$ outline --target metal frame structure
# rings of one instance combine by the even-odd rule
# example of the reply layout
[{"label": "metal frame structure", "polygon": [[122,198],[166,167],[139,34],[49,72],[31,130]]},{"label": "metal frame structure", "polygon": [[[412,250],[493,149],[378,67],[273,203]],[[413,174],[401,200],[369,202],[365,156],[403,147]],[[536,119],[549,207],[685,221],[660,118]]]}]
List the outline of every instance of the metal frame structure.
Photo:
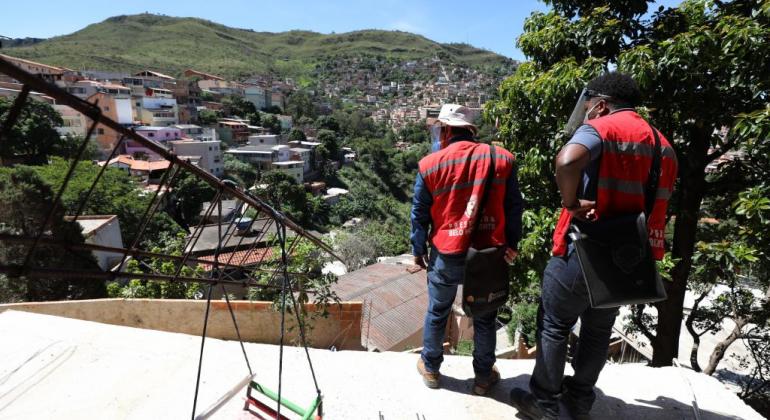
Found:
[{"label": "metal frame structure", "polygon": [[[157,143],[141,136],[134,131],[103,115],[97,104],[87,102],[0,58],[0,72],[18,81],[22,87],[4,121],[0,121],[0,149],[5,137],[16,123],[31,92],[37,92],[53,98],[57,104],[66,105],[88,117],[91,121],[87,133],[70,164],[66,175],[36,233],[30,236],[0,234],[0,245],[8,243],[28,245],[22,264],[0,264],[0,273],[12,278],[74,278],[93,281],[103,281],[133,278],[169,282],[198,282],[206,285],[206,306],[192,413],[192,419],[196,418],[197,401],[211,299],[214,287],[221,286],[250,376],[253,380],[254,376],[240,334],[236,317],[225,289],[226,284],[280,290],[281,330],[278,388],[277,394],[268,396],[277,403],[276,418],[281,418],[281,407],[297,408],[282,397],[281,384],[286,304],[291,304],[299,326],[300,338],[305,350],[317,393],[312,409],[322,416],[322,397],[307,347],[304,327],[294,293],[300,291],[300,283],[291,279],[303,277],[302,273],[289,273],[288,268],[291,255],[300,239],[308,241],[333,258],[339,260],[331,247],[266,202],[231,182],[223,181],[176,155]],[[142,216],[139,229],[128,248],[120,248],[80,243],[66,243],[55,240],[46,234],[51,225],[62,221],[53,220],[58,206],[97,126],[101,126],[115,131],[120,137],[109,155],[108,161],[116,155],[126,139],[136,142],[169,161],[170,165],[162,177],[156,190]],[[234,223],[238,217],[234,217],[224,229],[220,221],[218,227],[218,243],[212,261],[192,257],[193,249],[203,233],[202,225],[197,225],[188,237],[184,255],[178,256],[142,250],[139,247],[150,220],[160,209],[162,188],[173,189],[182,172],[187,172],[214,188],[215,196],[205,213],[206,219],[216,210],[221,221],[223,197],[228,196],[237,199],[240,203],[237,213],[242,215],[248,207],[269,220],[267,227],[275,226],[278,234],[268,239],[265,228],[243,258],[248,258],[257,248],[257,244],[272,240],[281,253],[279,261],[264,261],[267,252],[263,252],[258,263],[246,270],[244,279],[233,279],[225,270],[244,267],[232,263],[233,253],[225,263],[219,261],[223,245],[232,241],[236,231]],[[121,262],[110,271],[80,270],[66,270],[54,267],[36,267],[32,263],[40,244],[66,251],[104,251],[122,254]],[[123,271],[129,257],[137,259],[152,258],[174,262],[177,266],[174,276],[150,271],[137,273]],[[108,164],[102,167],[69,221],[76,221],[82,214],[96,186],[100,182]],[[206,276],[183,276],[182,271],[187,264],[205,263],[213,266]],[[271,279],[264,285],[253,276],[258,273],[268,273]],[[287,245],[287,229],[294,232],[295,238]],[[236,244],[236,250],[242,246],[244,236]],[[253,217],[249,225],[250,230],[257,217]],[[280,277],[280,284],[272,283]]]}]

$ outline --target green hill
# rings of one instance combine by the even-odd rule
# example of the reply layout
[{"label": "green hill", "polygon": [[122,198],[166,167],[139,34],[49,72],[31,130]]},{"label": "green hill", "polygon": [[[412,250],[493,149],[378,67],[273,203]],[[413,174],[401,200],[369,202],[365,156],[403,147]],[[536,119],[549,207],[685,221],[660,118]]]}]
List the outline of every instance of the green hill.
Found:
[{"label": "green hill", "polygon": [[513,61],[500,55],[464,44],[441,44],[418,35],[397,31],[366,30],[337,34],[322,34],[306,31],[295,31],[272,33],[233,28],[198,18],[180,18],[149,14],[112,17],[71,34],[52,38],[35,44],[4,49],[8,54],[49,64],[78,69],[93,69],[119,71],[133,71],[147,68],[179,75],[184,69],[191,68],[231,77],[269,72],[289,76],[306,74],[320,61],[340,56],[368,55],[404,59],[430,58],[436,55],[446,60],[475,67],[497,67],[511,65]]}]

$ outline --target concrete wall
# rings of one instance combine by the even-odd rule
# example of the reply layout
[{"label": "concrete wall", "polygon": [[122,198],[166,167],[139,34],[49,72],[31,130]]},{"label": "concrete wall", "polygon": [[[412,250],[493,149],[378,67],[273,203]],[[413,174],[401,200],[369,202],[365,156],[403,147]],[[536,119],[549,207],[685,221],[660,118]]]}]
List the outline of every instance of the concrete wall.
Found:
[{"label": "concrete wall", "polygon": [[[96,299],[92,300],[23,303],[0,305],[0,313],[9,309],[132,327],[196,335],[202,334],[206,302],[198,300],[148,299]],[[338,349],[361,350],[361,318],[362,304],[357,302],[329,306],[327,318],[319,316],[310,323],[311,327],[307,332],[310,347],[327,348],[334,346]],[[244,341],[259,343],[278,344],[280,335],[280,313],[273,308],[272,302],[231,301],[241,335]],[[236,341],[237,337],[225,300],[212,301],[207,331],[209,337]],[[299,333],[294,316],[287,313],[285,344],[299,345]],[[308,304],[306,308],[309,314],[317,310],[316,305]]]}]

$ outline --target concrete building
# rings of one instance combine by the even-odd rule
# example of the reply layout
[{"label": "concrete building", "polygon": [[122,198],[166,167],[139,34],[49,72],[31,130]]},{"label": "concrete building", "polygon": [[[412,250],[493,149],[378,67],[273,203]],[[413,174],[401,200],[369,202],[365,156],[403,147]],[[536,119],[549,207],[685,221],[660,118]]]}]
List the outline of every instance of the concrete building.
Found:
[{"label": "concrete building", "polygon": [[62,119],[62,126],[55,128],[60,135],[65,136],[69,135],[76,136],[85,137],[89,120],[81,113],[66,105],[60,105],[54,104],[53,107],[60,115]]},{"label": "concrete building", "polygon": [[248,138],[248,144],[256,146],[257,145],[275,145],[284,144],[283,139],[281,135],[271,134],[260,134],[258,135],[250,135]]},{"label": "concrete building", "polygon": [[[110,118],[122,125],[129,126],[134,123],[134,114],[131,102],[131,91],[126,87],[121,85],[103,84],[97,88],[97,93],[87,98],[88,102],[97,103],[105,116]],[[97,126],[95,138],[103,154],[108,154],[116,145],[119,139],[118,135],[114,130],[101,126]]]},{"label": "concrete building", "polygon": [[[116,248],[122,248],[123,244],[119,221],[116,215],[85,215],[78,217],[77,222],[81,226],[83,235],[86,243],[96,245],[106,246]],[[92,253],[101,269],[105,271],[109,271],[113,267],[122,260],[123,254],[119,253],[102,251],[93,251]]]},{"label": "concrete building", "polygon": [[224,165],[220,141],[177,140],[169,142],[172,150],[179,156],[198,156],[198,161],[197,166],[218,177],[224,176]]},{"label": "concrete building", "polygon": [[[170,148],[169,141],[178,140],[182,139],[182,134],[180,129],[172,127],[144,126],[139,126],[134,128],[135,132],[146,139],[152,140],[167,148]],[[142,159],[151,161],[163,159],[158,155],[143,145],[131,139],[124,140],[124,149],[126,154],[133,156],[143,156]]]},{"label": "concrete building", "polygon": [[132,95],[133,104],[136,116],[138,120],[145,124],[153,126],[171,126],[179,123],[178,110],[178,105],[176,99],[174,98],[171,90],[160,88],[145,88],[143,95]]},{"label": "concrete building", "polygon": [[217,134],[215,129],[211,128],[204,128],[197,125],[191,124],[179,124],[173,126],[181,131],[183,138],[187,138],[200,141],[214,141],[218,140]]},{"label": "concrete building", "polygon": [[302,184],[304,181],[304,162],[300,160],[289,160],[285,161],[273,162],[273,170],[285,173],[296,180],[298,184]]},{"label": "concrete building", "polygon": [[243,144],[247,142],[250,134],[248,123],[223,119],[218,121],[216,129],[217,134],[221,140],[229,144]]},{"label": "concrete building", "polygon": [[48,65],[10,56],[4,54],[0,54],[0,57],[14,65],[28,72],[38,76],[51,83],[61,80],[64,74],[67,70],[65,68]]},{"label": "concrete building", "polygon": [[272,98],[270,90],[266,87],[254,84],[249,84],[244,86],[244,98],[253,104],[258,111],[270,107],[272,103]]},{"label": "concrete building", "polygon": [[293,160],[304,161],[303,170],[305,174],[309,173],[314,169],[313,164],[314,166],[313,152],[311,149],[299,147],[290,147],[290,158]]}]

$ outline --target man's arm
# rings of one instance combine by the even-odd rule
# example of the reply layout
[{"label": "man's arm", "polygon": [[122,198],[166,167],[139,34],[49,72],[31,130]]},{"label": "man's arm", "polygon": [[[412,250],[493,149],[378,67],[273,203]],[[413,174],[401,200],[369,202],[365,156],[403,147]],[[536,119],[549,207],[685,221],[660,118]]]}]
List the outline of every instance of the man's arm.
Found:
[{"label": "man's arm", "polygon": [[593,128],[588,125],[583,125],[578,129],[573,137],[561,150],[555,160],[556,174],[556,180],[562,200],[562,205],[576,217],[583,219],[593,211],[596,202],[578,199],[578,189],[582,187],[582,176],[583,172],[593,160],[597,159],[601,153],[601,139]]},{"label": "man's arm", "polygon": [[432,203],[432,197],[425,184],[421,175],[418,173],[416,177],[411,215],[411,233],[410,238],[412,246],[412,253],[415,258],[415,264],[425,268],[425,256],[427,253],[426,245],[427,241],[427,235],[431,220],[430,210]]}]

